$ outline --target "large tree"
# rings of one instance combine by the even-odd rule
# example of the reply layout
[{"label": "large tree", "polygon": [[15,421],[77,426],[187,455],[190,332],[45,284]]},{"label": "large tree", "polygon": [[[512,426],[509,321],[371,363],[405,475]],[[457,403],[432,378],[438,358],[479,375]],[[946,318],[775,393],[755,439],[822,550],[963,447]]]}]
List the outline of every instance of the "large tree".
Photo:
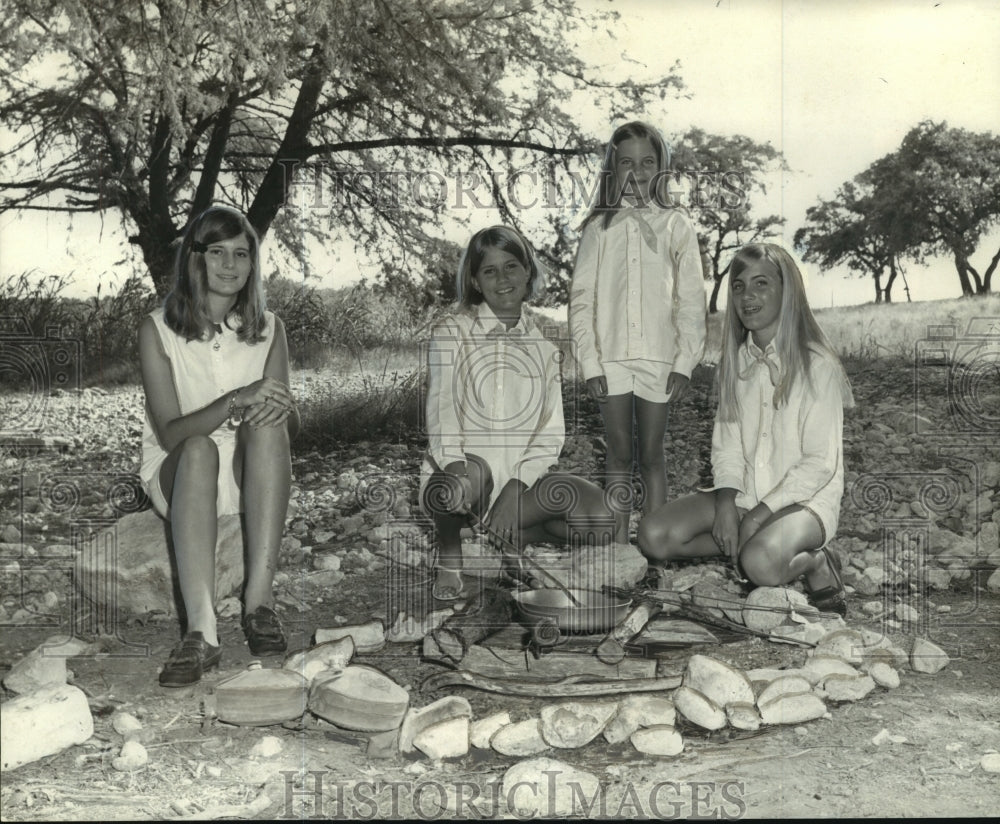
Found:
[{"label": "large tree", "polygon": [[498,206],[503,217],[515,217],[502,171],[543,158],[562,165],[596,147],[568,112],[570,99],[583,94],[612,120],[640,113],[648,101],[682,89],[676,67],[649,84],[601,82],[571,48],[577,31],[606,24],[606,17],[586,18],[570,0],[488,2],[484,0],[239,0],[10,0],[0,31],[0,116],[15,136],[0,157],[1,210],[118,213],[132,242],[137,245],[159,294],[169,288],[174,244],[190,217],[214,202],[227,202],[245,210],[258,232],[271,232],[290,249],[301,252],[305,237],[354,240],[390,270],[420,271],[446,209],[464,213]]},{"label": "large tree", "polygon": [[672,165],[678,177],[683,179],[687,189],[685,200],[699,231],[699,238],[711,267],[704,275],[714,283],[709,303],[710,314],[718,311],[718,294],[733,254],[740,247],[771,235],[784,224],[785,219],[777,215],[758,215],[754,213],[754,200],[766,194],[768,173],[788,169],[780,152],[769,143],[759,143],[743,135],[725,136],[710,134],[696,127],[679,137]]},{"label": "large tree", "polygon": [[913,255],[948,254],[954,259],[963,295],[984,294],[991,291],[991,279],[1000,259],[999,247],[981,275],[970,260],[988,231],[1000,223],[1000,139],[991,133],[975,133],[926,120],[907,132],[899,150],[877,161],[857,178],[860,183],[871,188],[874,205],[874,220],[878,231],[909,249]]},{"label": "large tree", "polygon": [[[874,278],[875,303],[891,302],[893,285],[898,275],[902,273],[901,256],[905,251],[903,242],[885,232],[871,188],[857,181],[850,181],[840,186],[832,200],[820,200],[818,204],[807,209],[807,224],[796,231],[794,238],[795,245],[804,249],[804,260],[818,262],[823,271],[845,263],[850,270]],[[882,278],[887,272],[888,276],[883,287]]]}]

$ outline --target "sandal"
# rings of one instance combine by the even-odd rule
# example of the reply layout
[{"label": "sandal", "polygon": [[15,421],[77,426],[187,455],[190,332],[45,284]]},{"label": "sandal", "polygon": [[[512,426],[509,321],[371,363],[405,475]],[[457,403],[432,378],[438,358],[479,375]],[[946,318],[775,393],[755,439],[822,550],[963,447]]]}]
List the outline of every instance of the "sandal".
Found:
[{"label": "sandal", "polygon": [[242,627],[251,653],[256,656],[272,655],[284,653],[287,648],[287,641],[277,614],[269,607],[261,605],[252,613],[247,614],[243,619]]},{"label": "sandal", "polygon": [[436,575],[432,590],[433,598],[439,601],[456,601],[463,595],[464,586],[461,570],[435,564]]},{"label": "sandal", "polygon": [[221,645],[217,646],[208,645],[200,631],[192,631],[185,635],[180,645],[174,649],[159,675],[159,682],[161,686],[173,688],[187,686],[197,683],[204,673],[219,666],[222,653]]},{"label": "sandal", "polygon": [[836,583],[807,593],[807,602],[822,612],[830,612],[845,617],[847,612],[846,594],[841,572],[841,565],[838,557],[825,546],[819,548],[826,559],[828,567],[834,578]]}]

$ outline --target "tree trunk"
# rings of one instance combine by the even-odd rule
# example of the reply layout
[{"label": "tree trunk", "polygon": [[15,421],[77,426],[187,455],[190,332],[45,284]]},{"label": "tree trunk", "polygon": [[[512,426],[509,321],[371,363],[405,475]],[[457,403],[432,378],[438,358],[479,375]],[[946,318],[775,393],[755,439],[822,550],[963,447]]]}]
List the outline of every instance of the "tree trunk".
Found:
[{"label": "tree trunk", "polygon": [[709,314],[715,314],[718,310],[718,297],[723,277],[721,274],[714,279],[714,283],[709,303]]},{"label": "tree trunk", "polygon": [[955,254],[955,261],[962,289],[963,296],[971,296],[975,294],[972,284],[969,278],[968,267],[968,262],[964,255],[956,251]]},{"label": "tree trunk", "polygon": [[991,290],[991,280],[994,272],[1000,262],[1000,249],[998,249],[997,253],[992,259],[984,274],[983,278],[982,293],[987,295]]},{"label": "tree trunk", "polygon": [[884,299],[886,303],[891,303],[891,290],[898,273],[894,261],[890,261],[890,275],[886,283],[884,290]]},{"label": "tree trunk", "polygon": [[879,304],[883,302],[883,293],[881,285],[881,276],[882,270],[880,269],[873,272],[875,288],[875,303]]}]

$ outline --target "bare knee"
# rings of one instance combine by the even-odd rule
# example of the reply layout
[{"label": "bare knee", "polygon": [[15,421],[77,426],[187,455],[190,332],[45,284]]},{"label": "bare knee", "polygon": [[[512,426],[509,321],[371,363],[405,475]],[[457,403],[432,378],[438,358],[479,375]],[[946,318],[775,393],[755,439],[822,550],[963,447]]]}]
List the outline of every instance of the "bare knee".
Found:
[{"label": "bare knee", "polygon": [[739,558],[742,569],[751,582],[757,586],[781,586],[788,582],[786,578],[786,572],[780,560],[780,548],[772,545],[768,540],[758,539],[755,535],[742,550]]},{"label": "bare knee", "polygon": [[480,456],[473,454],[466,454],[466,464],[472,489],[473,500],[469,502],[470,506],[477,507],[481,501],[488,501],[492,495],[494,484],[492,473],[488,464]]},{"label": "bare knee", "polygon": [[286,425],[264,426],[252,426],[243,423],[240,428],[240,436],[248,445],[274,447],[286,451],[290,451],[290,437]]},{"label": "bare knee", "polygon": [[193,435],[182,442],[180,446],[178,465],[202,473],[214,480],[218,471],[219,461],[218,447],[210,436],[203,435]]},{"label": "bare knee", "polygon": [[644,517],[640,522],[638,528],[638,544],[640,549],[647,558],[658,561],[666,561],[678,557],[678,537],[668,520],[654,516]]}]

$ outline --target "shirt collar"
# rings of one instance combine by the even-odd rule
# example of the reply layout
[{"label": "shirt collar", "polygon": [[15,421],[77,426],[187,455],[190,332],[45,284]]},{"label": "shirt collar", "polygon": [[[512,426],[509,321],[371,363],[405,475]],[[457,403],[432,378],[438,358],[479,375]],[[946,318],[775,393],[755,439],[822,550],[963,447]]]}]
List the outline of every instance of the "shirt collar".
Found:
[{"label": "shirt collar", "polygon": [[503,322],[498,319],[485,300],[476,307],[474,325],[484,333],[498,331],[504,335],[518,336],[527,334],[530,330],[529,322],[523,308],[518,322],[508,330]]}]

